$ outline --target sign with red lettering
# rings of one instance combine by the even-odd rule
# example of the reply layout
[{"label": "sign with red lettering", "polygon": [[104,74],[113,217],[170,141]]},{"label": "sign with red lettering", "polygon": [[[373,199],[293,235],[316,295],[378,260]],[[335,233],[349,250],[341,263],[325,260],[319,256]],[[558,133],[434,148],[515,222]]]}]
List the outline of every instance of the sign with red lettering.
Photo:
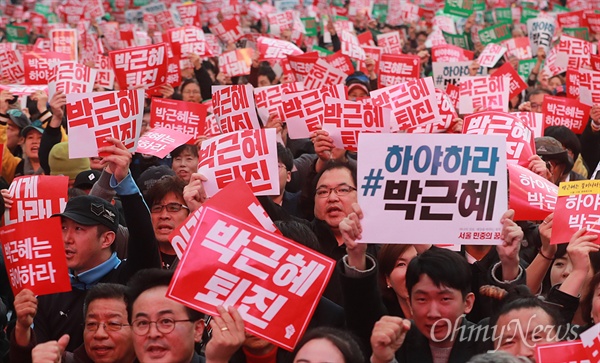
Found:
[{"label": "sign with red lettering", "polygon": [[440,116],[435,94],[435,88],[431,77],[416,79],[396,85],[378,89],[371,92],[371,97],[373,101],[373,105],[391,109],[393,117],[391,122],[392,132],[395,132],[419,125],[430,123],[435,123],[440,121]]},{"label": "sign with red lettering", "polygon": [[312,90],[308,90],[294,93],[284,93],[282,96],[282,106],[284,117],[283,119],[286,123],[290,139],[308,138],[314,132],[319,129],[323,121],[324,102],[326,96],[343,99],[347,97],[346,88],[344,85],[335,85]]},{"label": "sign with red lettering", "polygon": [[137,147],[136,153],[140,153],[155,156],[162,159],[177,147],[186,143],[192,140],[192,135],[186,134],[171,128],[165,127],[158,127],[150,130],[140,137]]},{"label": "sign with red lettering", "polygon": [[553,232],[551,238],[551,244],[557,244],[569,242],[573,234],[582,228],[587,228],[588,233],[596,234],[600,233],[600,181],[596,180],[586,180],[582,181],[561,182],[558,189],[558,200],[556,206],[553,222]]},{"label": "sign with red lettering", "polygon": [[150,88],[162,84],[166,82],[167,69],[168,65],[167,58],[167,47],[165,43],[160,44],[143,46],[114,51],[109,53],[114,69],[117,81],[121,89]]},{"label": "sign with red lettering", "polygon": [[77,29],[56,29],[50,31],[50,37],[51,51],[61,53],[69,54],[70,60],[77,61],[78,59],[78,52]]},{"label": "sign with red lettering", "polygon": [[437,104],[440,112],[440,120],[437,122],[414,126],[406,130],[407,133],[445,133],[450,129],[458,115],[448,95],[444,92],[436,88],[435,91]]},{"label": "sign with red lettering", "polygon": [[[490,77],[506,77],[509,81],[509,100],[519,95],[523,90],[527,89],[527,85],[508,61],[493,73]],[[488,45],[496,45],[492,43]]]},{"label": "sign with red lettering", "polygon": [[31,175],[33,176],[24,176],[15,178],[8,189],[9,194],[13,201],[12,207],[5,209],[4,218],[5,225],[9,225],[22,222],[49,218],[54,214],[61,213],[64,209],[68,200],[67,191],[69,178],[64,176]]},{"label": "sign with red lettering", "polygon": [[201,27],[200,14],[200,5],[193,3],[187,3],[185,4],[175,4],[176,8],[179,13],[181,21],[183,22],[184,26],[194,26]]},{"label": "sign with red lettering", "polygon": [[258,129],[237,131],[224,134],[203,141],[199,158],[198,171],[209,179],[204,184],[206,192],[209,197],[215,194],[235,179],[244,179],[255,195],[279,195],[278,169],[276,143],[276,131],[272,128],[267,129]]},{"label": "sign with red lettering", "polygon": [[579,73],[579,98],[581,102],[587,105],[591,106],[594,104],[600,103],[600,71],[595,71],[583,68],[576,70],[572,70],[573,73]]},{"label": "sign with red lettering", "polygon": [[95,68],[97,72],[96,77],[96,83],[97,85],[106,89],[114,89],[114,72],[110,64],[110,60],[108,56],[97,54],[95,62]]},{"label": "sign with red lettering", "polygon": [[0,52],[0,67],[1,77],[5,82],[12,83],[22,83],[24,76],[24,66],[22,56],[20,51],[16,50],[9,50],[11,51]]},{"label": "sign with red lettering", "polygon": [[85,93],[92,92],[95,81],[97,71],[74,61],[63,61],[54,66],[49,74],[48,83],[49,96],[51,99],[55,92],[61,90],[66,94],[73,93]]},{"label": "sign with red lettering", "polygon": [[323,130],[328,131],[329,135],[332,139],[335,147],[352,151],[357,151],[358,140],[360,132],[379,133],[390,133],[390,126],[391,110],[380,107],[374,106],[370,103],[363,103],[344,100],[330,97],[325,98],[323,125]]},{"label": "sign with red lettering", "polygon": [[98,156],[98,148],[109,145],[104,141],[108,136],[121,140],[127,149],[132,152],[137,148],[137,144],[141,131],[144,102],[144,92],[140,90],[123,90],[111,92],[100,92],[76,94],[67,94],[66,114],[69,130],[69,158],[91,157]]},{"label": "sign with red lettering", "polygon": [[286,59],[288,55],[297,55],[305,53],[294,44],[288,41],[265,37],[259,37],[257,41],[257,48],[260,54],[260,61],[264,60],[268,61],[273,62],[279,59]]},{"label": "sign with red lettering", "polygon": [[222,54],[218,57],[219,71],[224,74],[230,77],[249,75],[251,70],[252,58],[254,50],[251,48],[245,48],[241,49],[236,49]]},{"label": "sign with red lettering", "polygon": [[538,137],[542,137],[544,133],[543,130],[544,130],[543,115],[538,112],[513,112],[512,115],[516,116],[532,131],[534,139]]},{"label": "sign with red lettering", "polygon": [[350,32],[346,31],[342,31],[340,35],[341,37],[341,52],[351,58],[358,60],[365,61],[365,53],[361,46],[357,36]]},{"label": "sign with red lettering", "polygon": [[244,34],[240,24],[236,17],[226,20],[220,22],[220,23],[213,25],[209,27],[210,31],[222,40],[225,44],[234,43],[238,41]]},{"label": "sign with red lettering", "polygon": [[600,14],[592,13],[587,13],[586,16],[586,22],[591,32],[596,33],[600,33]]},{"label": "sign with red lettering", "polygon": [[544,128],[551,126],[565,126],[572,130],[575,134],[582,134],[588,121],[591,107],[582,103],[575,99],[571,99],[563,97],[549,96],[545,96],[543,102],[542,107],[542,111],[544,123]]},{"label": "sign with red lettering", "polygon": [[591,68],[590,57],[592,50],[592,45],[590,42],[563,34],[560,38],[560,42],[553,48],[557,53],[556,66],[562,68],[571,69],[587,68]]},{"label": "sign with red lettering", "polygon": [[348,76],[354,73],[355,69],[352,61],[349,56],[344,54],[340,51],[339,51],[325,57],[325,61],[335,68],[340,70]]},{"label": "sign with red lettering", "polygon": [[506,156],[508,163],[513,162],[525,167],[529,166],[529,158],[535,154],[535,145],[533,135],[531,131],[517,116],[507,113],[492,111],[485,111],[465,116],[463,127],[463,134],[506,135]]},{"label": "sign with red lettering", "polygon": [[486,46],[479,56],[477,60],[480,66],[487,67],[493,67],[504,54],[507,50],[506,48],[500,45],[494,43],[490,43],[486,45]]},{"label": "sign with red lettering", "polygon": [[[568,98],[576,98],[576,99],[580,97],[580,81],[581,75],[579,70],[568,69],[566,75],[566,93]],[[594,64],[592,60],[592,66]]]},{"label": "sign with red lettering", "polygon": [[292,83],[288,83],[271,86],[256,88],[254,90],[254,97],[259,116],[264,124],[267,124],[270,114],[276,114],[281,120],[285,119],[283,108],[282,99],[283,94],[287,94],[305,90],[302,82],[294,82]]},{"label": "sign with red lettering", "polygon": [[529,37],[519,37],[503,40],[500,44],[507,48],[506,55],[509,58],[513,56],[520,60],[531,59],[533,56],[530,44],[530,40]]},{"label": "sign with red lettering", "polygon": [[150,127],[155,128],[168,128],[191,136],[190,144],[194,144],[198,137],[204,135],[204,131],[208,126],[206,123],[206,119],[208,108],[206,105],[193,102],[187,102],[175,100],[159,98],[155,98],[152,102],[151,107]]},{"label": "sign with red lettering", "polygon": [[212,98],[215,116],[219,124],[222,133],[227,133],[240,130],[249,129],[259,129],[260,127],[256,111],[253,94],[253,87],[249,84],[244,85],[218,86],[212,86]]},{"label": "sign with red lettering", "polygon": [[529,220],[542,220],[554,211],[556,205],[558,192],[558,187],[543,177],[522,166],[512,163],[507,163],[510,180],[509,187],[509,207],[515,211],[514,221]]},{"label": "sign with red lettering", "polygon": [[[585,363],[592,362],[596,361],[597,356],[600,351],[600,324],[596,324],[580,334],[580,336],[582,347],[577,348],[583,348],[584,357],[581,358],[588,358],[586,359],[582,359],[580,363]],[[578,354],[574,354],[574,356],[581,356],[581,352]],[[574,360],[570,358],[568,362],[570,363]]]},{"label": "sign with red lettering", "polygon": [[344,82],[348,75],[341,70],[336,68],[320,57],[315,63],[310,73],[306,77],[303,82],[306,89],[318,89],[324,86],[341,84]]},{"label": "sign with red lettering", "polygon": [[269,32],[277,36],[280,36],[282,31],[291,30],[293,26],[294,19],[294,15],[293,11],[289,10],[289,11],[274,13],[268,13],[267,16],[269,27]]},{"label": "sign with red lettering", "polygon": [[437,45],[431,48],[431,52],[432,62],[461,62],[466,61],[473,60],[474,54],[473,52],[464,49],[454,45],[447,44],[443,45]]},{"label": "sign with red lettering", "polygon": [[399,31],[394,31],[377,35],[377,40],[378,46],[383,48],[383,53],[394,54],[402,54],[402,42]]},{"label": "sign with red lettering", "polygon": [[[367,58],[373,59],[375,63],[374,68],[374,72],[378,74],[379,72],[379,66],[382,54],[383,54],[383,49],[379,47],[373,46],[363,46],[365,53]],[[359,68],[363,73],[368,74],[365,62],[361,61],[359,64]]]},{"label": "sign with red lettering", "polygon": [[[243,317],[246,329],[253,334],[291,351],[303,334],[317,305],[335,266],[335,262],[302,245],[211,208],[204,208],[196,232],[177,269],[166,295],[196,310],[214,315],[218,305],[235,306]],[[189,286],[198,286],[194,290]]]},{"label": "sign with red lettering", "polygon": [[181,67],[184,69],[193,67],[186,57],[190,54],[195,54],[201,57],[212,56],[205,40],[202,29],[194,26],[186,26],[174,29],[169,29],[167,33],[173,54],[177,57],[183,58]]},{"label": "sign with red lettering", "polygon": [[536,363],[589,363],[590,361],[581,340],[575,340],[573,341],[565,341],[548,344],[536,344]]},{"label": "sign with red lettering", "polygon": [[7,226],[0,228],[0,238],[5,265],[13,293],[16,295],[25,288],[32,290],[35,295],[43,295],[71,291],[70,280],[67,265],[60,218],[47,219],[24,222]]},{"label": "sign with red lettering", "polygon": [[396,85],[403,82],[406,82],[412,79],[416,79],[420,77],[420,59],[418,56],[410,55],[402,55],[388,54],[384,53],[381,57],[381,61],[379,63],[379,75],[378,80],[380,88]]},{"label": "sign with red lettering", "polygon": [[319,58],[318,52],[311,52],[303,54],[295,55],[287,55],[287,58],[289,66],[292,70],[297,81],[302,81],[308,75],[314,66],[314,65]]},{"label": "sign with red lettering", "polygon": [[28,52],[23,54],[23,58],[25,78],[25,83],[31,85],[35,84],[40,85],[47,85],[49,76],[50,70],[61,61],[69,61],[69,56],[68,54],[52,52]]},{"label": "sign with red lettering", "polygon": [[507,112],[509,107],[509,80],[504,77],[499,77],[482,76],[478,77],[461,77],[460,81],[459,102],[460,114],[467,114],[472,113],[478,110],[497,110]]}]

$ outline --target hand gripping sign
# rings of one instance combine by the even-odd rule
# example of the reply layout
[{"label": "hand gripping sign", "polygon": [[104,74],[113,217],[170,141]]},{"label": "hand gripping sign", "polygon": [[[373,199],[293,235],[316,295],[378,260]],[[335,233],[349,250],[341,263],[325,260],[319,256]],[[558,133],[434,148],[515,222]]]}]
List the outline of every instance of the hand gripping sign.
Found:
[{"label": "hand gripping sign", "polygon": [[67,191],[69,178],[65,176],[30,175],[32,176],[23,176],[15,178],[8,189],[9,194],[13,201],[12,207],[5,209],[4,218],[5,225],[9,225],[26,221],[46,219],[57,213],[61,213],[64,209],[68,200]]}]

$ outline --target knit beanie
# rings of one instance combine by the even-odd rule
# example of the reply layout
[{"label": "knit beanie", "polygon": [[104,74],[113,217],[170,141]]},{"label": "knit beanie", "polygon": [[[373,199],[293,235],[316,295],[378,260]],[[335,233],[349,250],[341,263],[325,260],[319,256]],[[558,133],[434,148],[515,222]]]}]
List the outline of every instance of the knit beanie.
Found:
[{"label": "knit beanie", "polygon": [[51,150],[49,156],[50,175],[65,175],[69,177],[73,181],[80,172],[90,169],[90,163],[89,158],[83,158],[69,159],[68,142],[62,142],[55,145]]}]

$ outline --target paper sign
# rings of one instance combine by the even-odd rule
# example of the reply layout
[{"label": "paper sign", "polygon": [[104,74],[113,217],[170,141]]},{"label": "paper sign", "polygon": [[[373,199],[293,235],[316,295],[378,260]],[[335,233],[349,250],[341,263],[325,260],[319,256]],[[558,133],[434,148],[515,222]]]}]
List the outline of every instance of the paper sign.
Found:
[{"label": "paper sign", "polygon": [[419,56],[409,55],[382,54],[380,63],[379,64],[379,77],[378,75],[379,88],[396,85],[414,79],[420,78],[420,60]]},{"label": "paper sign", "polygon": [[[592,44],[584,40],[562,34],[560,38],[560,42],[555,46],[554,50],[558,53],[557,55],[556,66],[569,69],[589,68],[591,67],[590,58],[592,51]],[[565,55],[562,57],[558,57],[561,53]]]},{"label": "paper sign", "polygon": [[373,105],[392,109],[392,132],[396,132],[400,130],[404,130],[417,125],[439,122],[440,118],[432,77],[417,79],[404,83],[375,90],[370,93],[373,101]]},{"label": "paper sign", "polygon": [[236,18],[231,18],[233,19],[226,20],[214,25],[209,27],[212,33],[216,35],[222,40],[225,44],[234,43],[241,38],[244,34],[239,22]]},{"label": "paper sign", "polygon": [[98,148],[109,145],[104,141],[108,136],[121,140],[127,149],[132,152],[136,150],[137,144],[141,131],[144,102],[144,94],[142,90],[121,90],[123,91],[86,93],[78,94],[67,94],[66,114],[69,130],[69,158],[93,157],[98,156]]},{"label": "paper sign", "polygon": [[[596,324],[590,328],[580,334],[581,344],[583,349],[584,357],[588,359],[582,359],[581,363],[595,362],[597,357],[600,352],[600,324]],[[575,356],[581,356],[581,352],[580,352]],[[570,358],[569,363],[572,361]]]},{"label": "paper sign", "polygon": [[[365,52],[367,58],[371,58],[375,61],[374,72],[377,73],[379,72],[379,64],[383,53],[383,49],[381,47],[371,46],[363,46],[363,48]],[[366,67],[366,66],[365,62],[359,62],[359,68],[363,73],[367,74],[369,73]]]},{"label": "paper sign", "polygon": [[110,60],[108,56],[97,54],[95,62],[96,76],[96,83],[97,85],[106,89],[114,89],[114,72],[110,64]]},{"label": "paper sign", "polygon": [[556,206],[556,212],[553,221],[553,232],[551,238],[551,244],[557,244],[569,242],[573,234],[581,228],[587,228],[589,234],[600,234],[600,181],[596,180],[561,182],[558,189],[558,200]]},{"label": "paper sign", "polygon": [[506,77],[509,81],[509,100],[518,96],[522,92],[527,89],[527,85],[521,78],[517,72],[509,62],[506,62],[493,73],[490,77]]},{"label": "paper sign", "polygon": [[249,48],[244,48],[242,49],[237,49],[223,53],[218,57],[219,71],[224,74],[230,77],[249,75],[251,70],[253,49]]},{"label": "paper sign", "polygon": [[515,57],[520,60],[531,59],[533,56],[530,44],[530,39],[527,37],[520,37],[516,38],[513,38],[502,41],[501,45],[507,48],[506,55],[508,57]]},{"label": "paper sign", "polygon": [[[188,26],[174,29],[169,29],[167,34],[171,45],[171,49],[174,55],[185,59],[189,54],[195,54],[201,57],[210,56],[211,54],[206,42],[202,29],[194,26]],[[186,58],[184,64],[182,64],[182,68],[191,68],[192,66]]]},{"label": "paper sign", "polygon": [[288,55],[287,58],[289,65],[298,81],[302,81],[309,74],[313,67],[315,63],[319,58],[317,51],[308,53],[297,55]]},{"label": "paper sign", "polygon": [[477,110],[497,110],[507,112],[509,108],[509,80],[504,77],[491,77],[462,77],[460,83],[460,91],[459,108],[461,114],[467,114],[475,112]]},{"label": "paper sign", "polygon": [[[454,84],[458,85],[461,78],[469,75],[469,67],[473,61],[465,61],[463,62],[432,62],[432,69],[436,87],[442,89],[446,89],[447,85]],[[484,67],[480,67],[476,75],[487,75],[487,68]]]},{"label": "paper sign", "polygon": [[415,126],[406,130],[407,133],[443,133],[448,131],[454,122],[458,115],[448,95],[442,91],[436,88],[435,90],[437,103],[440,113],[440,119],[438,122]]},{"label": "paper sign", "polygon": [[590,363],[581,340],[576,340],[574,341],[564,341],[548,344],[536,344],[536,363]]},{"label": "paper sign", "polygon": [[272,114],[276,114],[281,120],[285,119],[283,108],[282,99],[283,94],[288,94],[305,90],[302,82],[296,82],[294,83],[278,84],[278,85],[256,88],[254,90],[254,97],[259,115],[264,125],[268,122],[269,116]]},{"label": "paper sign", "polygon": [[253,91],[252,85],[247,84],[245,85],[219,86],[212,86],[213,95],[212,98],[215,116],[219,124],[222,134],[245,129],[258,129],[260,128],[254,102]]},{"label": "paper sign", "polygon": [[510,24],[504,23],[496,25],[483,29],[478,32],[479,39],[482,44],[487,45],[491,43],[499,43],[504,40],[512,38],[511,28],[510,30]]},{"label": "paper sign", "polygon": [[279,59],[285,59],[289,55],[297,55],[305,53],[302,50],[292,43],[284,40],[275,39],[266,37],[259,37],[257,41],[257,47],[260,54],[260,60],[273,61]]},{"label": "paper sign", "polygon": [[584,11],[583,10],[579,11],[557,14],[557,22],[559,27],[564,28],[576,28],[582,26],[584,21]]},{"label": "paper sign", "polygon": [[572,130],[575,134],[582,134],[588,122],[591,107],[582,103],[575,99],[571,99],[563,97],[549,96],[545,96],[542,105],[542,111],[544,122],[544,128],[551,126],[565,126]]},{"label": "paper sign", "polygon": [[402,54],[402,42],[399,31],[394,31],[386,33],[377,35],[377,43],[379,47],[383,48],[383,53],[396,54]]},{"label": "paper sign", "polygon": [[15,178],[9,187],[8,191],[13,201],[12,208],[6,208],[4,215],[4,221],[5,225],[9,225],[22,222],[50,218],[53,214],[60,213],[64,210],[68,199],[67,193],[68,185],[68,177],[64,176],[56,176],[35,175],[31,176],[24,176]]},{"label": "paper sign", "polygon": [[[346,55],[341,53],[341,51],[339,51],[325,57],[325,61],[335,68],[338,69],[344,73],[349,76],[355,72],[355,69],[351,59]],[[312,72],[312,67],[311,70]]]},{"label": "paper sign", "polygon": [[439,45],[432,47],[431,52],[432,62],[461,62],[466,61],[473,60],[474,53],[453,45]]},{"label": "paper sign", "polygon": [[204,208],[194,237],[176,270],[173,280],[166,295],[194,309],[213,315],[217,314],[217,305],[235,306],[244,320],[245,329],[250,333],[291,351],[305,330],[333,271],[336,262],[306,247],[243,221],[209,208]]},{"label": "paper sign", "polygon": [[5,82],[12,83],[22,83],[24,76],[24,69],[23,60],[20,51],[16,50],[0,52],[0,63],[1,77]]},{"label": "paper sign", "polygon": [[332,139],[335,147],[351,151],[357,151],[359,134],[362,132],[367,133],[390,133],[390,110],[375,106],[369,103],[366,104],[334,98],[326,97],[325,102],[323,124],[323,130],[327,131]]},{"label": "paper sign", "polygon": [[23,58],[25,79],[25,83],[31,85],[35,84],[42,85],[47,85],[50,71],[53,67],[61,61],[65,61],[69,60],[69,54],[50,52],[28,52],[23,54]]},{"label": "paper sign", "polygon": [[201,27],[200,14],[200,8],[198,4],[190,3],[182,4],[175,5],[179,14],[181,20],[185,26],[194,26]]},{"label": "paper sign", "polygon": [[51,51],[61,53],[69,54],[70,60],[77,61],[78,59],[78,44],[77,29],[57,29],[50,31],[50,37]]},{"label": "paper sign", "polygon": [[267,129],[243,130],[217,136],[203,142],[199,157],[198,172],[207,177],[208,181],[204,183],[207,195],[211,196],[234,180],[243,179],[252,189],[255,195],[279,195],[279,186],[275,128]]},{"label": "paper sign", "polygon": [[177,147],[186,143],[192,139],[192,135],[186,134],[171,128],[163,127],[153,128],[140,137],[136,151],[138,153],[152,155],[162,159]]},{"label": "paper sign", "polygon": [[600,72],[586,69],[578,69],[579,77],[579,93],[580,101],[585,104],[591,106],[594,104],[600,103],[600,87],[597,85],[600,85]]},{"label": "paper sign", "polygon": [[358,60],[364,61],[366,57],[364,50],[362,48],[357,36],[352,33],[347,31],[343,31],[340,35],[341,41],[341,52],[346,55],[353,59]]},{"label": "paper sign", "polygon": [[493,67],[504,54],[507,50],[506,48],[500,45],[493,43],[491,43],[486,45],[486,46],[479,56],[477,60],[480,66],[485,67]]},{"label": "paper sign", "polygon": [[32,290],[35,295],[44,295],[71,291],[70,279],[68,273],[60,217],[19,223],[0,228],[0,238],[5,265],[14,296],[26,288]]},{"label": "paper sign", "polygon": [[150,124],[151,128],[168,128],[190,136],[189,144],[194,144],[198,137],[202,136],[208,126],[206,122],[207,111],[208,106],[194,102],[187,102],[175,100],[158,98],[154,98],[151,103]]},{"label": "paper sign", "polygon": [[372,243],[397,243],[416,244],[444,242],[448,243],[488,245],[502,243],[500,218],[507,209],[507,182],[504,137],[496,135],[412,134],[362,134],[359,140],[359,150],[369,150],[366,154],[361,153],[358,162],[358,202],[364,212],[362,236],[362,241]]},{"label": "paper sign", "polygon": [[543,177],[522,166],[512,163],[507,163],[508,171],[510,179],[509,188],[509,207],[515,211],[514,221],[533,220],[543,220],[554,211],[557,201],[558,187]]},{"label": "paper sign", "polygon": [[336,68],[323,59],[319,58],[311,70],[304,80],[304,89],[318,89],[324,86],[342,84],[347,77],[347,74]]},{"label": "paper sign", "polygon": [[81,64],[71,61],[59,62],[55,67],[53,67],[49,75],[49,81],[48,85],[49,93],[49,98],[51,99],[56,91],[62,90],[66,94],[85,93],[92,92],[95,81],[97,71]]},{"label": "paper sign", "polygon": [[516,116],[532,131],[534,139],[538,137],[544,136],[544,132],[543,115],[538,112],[513,112],[512,114]]},{"label": "paper sign", "polygon": [[165,83],[167,71],[167,47],[165,43],[160,44],[136,47],[113,51],[109,53],[114,69],[117,81],[122,89],[150,88]]},{"label": "paper sign", "polygon": [[533,54],[537,54],[538,47],[542,47],[548,55],[552,40],[556,27],[555,23],[552,19],[544,18],[535,18],[527,20],[527,28],[529,36],[531,49]]}]

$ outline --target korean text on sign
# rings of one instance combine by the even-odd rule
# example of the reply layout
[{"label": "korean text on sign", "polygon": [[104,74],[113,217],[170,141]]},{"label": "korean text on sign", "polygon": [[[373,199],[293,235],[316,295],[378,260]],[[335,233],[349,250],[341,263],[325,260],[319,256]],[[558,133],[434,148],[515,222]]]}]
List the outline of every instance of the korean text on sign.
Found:
[{"label": "korean text on sign", "polygon": [[167,49],[166,44],[150,45],[109,52],[111,58],[118,83],[122,89],[148,88],[165,83],[168,63],[167,60]]},{"label": "korean text on sign", "polygon": [[500,218],[507,208],[507,191],[505,145],[504,137],[498,135],[382,134],[365,133],[359,137],[359,150],[370,150],[367,154],[361,154],[358,160],[358,200],[364,212],[362,240],[372,243],[446,243],[471,244],[497,244],[501,242],[500,235],[501,227]]},{"label": "korean text on sign", "polygon": [[472,113],[479,109],[488,110],[496,110],[508,112],[509,79],[503,77],[486,77],[462,77],[460,83],[459,109],[462,114]]},{"label": "korean text on sign", "polygon": [[199,222],[203,228],[198,228],[195,235],[175,273],[174,279],[167,292],[168,296],[191,307],[212,315],[216,314],[216,305],[235,306],[243,317],[247,331],[291,351],[302,335],[332,273],[336,262],[303,246],[212,209],[205,208]]},{"label": "korean text on sign", "polygon": [[213,94],[212,98],[215,116],[219,124],[222,133],[227,133],[247,129],[256,129],[260,128],[254,102],[253,91],[252,85],[245,85],[219,86],[212,86]]},{"label": "korean text on sign", "polygon": [[151,105],[151,114],[150,125],[152,128],[165,127],[190,135],[192,144],[196,141],[199,136],[204,135],[204,131],[207,126],[206,121],[207,109],[206,105],[193,102],[188,102],[158,98],[154,98]]},{"label": "korean text on sign", "polygon": [[184,144],[192,138],[192,136],[167,127],[160,127],[147,131],[139,140],[136,152],[155,156],[159,158],[163,158],[177,147]]},{"label": "korean text on sign", "polygon": [[198,171],[207,177],[208,181],[204,184],[207,194],[211,196],[234,180],[239,179],[244,179],[256,195],[277,195],[279,191],[278,168],[276,146],[276,134],[275,129],[255,129],[238,131],[220,135],[203,142],[199,157]]},{"label": "korean text on sign", "polygon": [[514,220],[518,221],[523,220],[542,220],[554,211],[557,201],[558,187],[546,179],[519,165],[507,163],[510,178],[509,193],[509,207],[515,211],[515,215]]},{"label": "korean text on sign", "polygon": [[266,124],[271,114],[276,114],[280,119],[284,120],[282,101],[282,95],[285,94],[297,92],[304,90],[302,82],[295,82],[293,83],[289,83],[257,88],[254,89],[254,96],[258,113],[263,123]]},{"label": "korean text on sign", "polygon": [[51,98],[56,91],[62,91],[67,94],[72,93],[81,93],[92,92],[96,76],[97,71],[81,64],[71,61],[61,62],[52,68],[48,79],[49,97]]},{"label": "korean text on sign", "polygon": [[588,232],[594,234],[600,233],[600,181],[596,180],[564,182],[560,183],[558,191],[558,201],[556,205],[555,216],[553,222],[553,230],[557,233],[552,233],[551,240],[551,244],[556,244],[569,242],[573,234],[582,228],[587,228]]},{"label": "korean text on sign", "polygon": [[26,221],[45,219],[50,218],[53,214],[62,213],[66,205],[68,198],[67,192],[68,188],[68,176],[62,176],[36,175],[16,177],[13,181],[8,190],[13,202],[12,207],[5,210],[4,217],[5,226]]}]

